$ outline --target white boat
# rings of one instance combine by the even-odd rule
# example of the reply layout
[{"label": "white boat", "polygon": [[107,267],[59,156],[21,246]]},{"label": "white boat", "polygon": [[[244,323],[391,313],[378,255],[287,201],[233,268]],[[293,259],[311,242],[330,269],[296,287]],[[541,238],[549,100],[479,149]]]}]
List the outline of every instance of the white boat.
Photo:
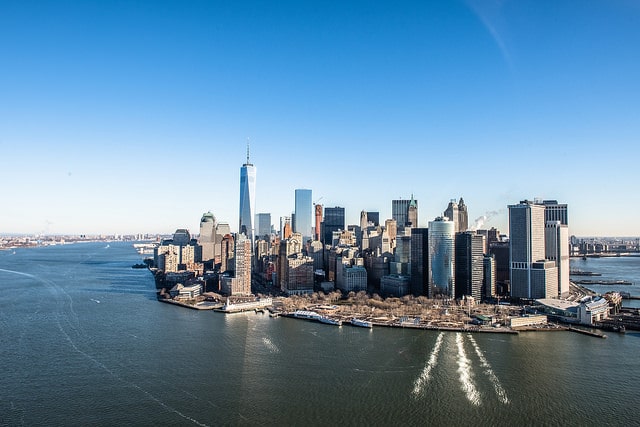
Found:
[{"label": "white boat", "polygon": [[317,313],[312,311],[302,310],[298,310],[293,313],[294,317],[298,318],[314,320],[320,320],[321,316]]},{"label": "white boat", "polygon": [[321,316],[318,320],[322,323],[339,326],[341,326],[343,321],[334,319],[327,317]]},{"label": "white boat", "polygon": [[350,322],[353,326],[356,326],[368,328],[372,328],[373,325],[372,322],[355,318],[352,318]]}]

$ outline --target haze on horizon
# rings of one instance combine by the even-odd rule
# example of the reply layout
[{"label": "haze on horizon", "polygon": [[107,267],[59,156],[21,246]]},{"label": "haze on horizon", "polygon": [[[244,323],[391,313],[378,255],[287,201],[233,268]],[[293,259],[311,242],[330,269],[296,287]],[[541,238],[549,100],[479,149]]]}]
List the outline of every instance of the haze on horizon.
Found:
[{"label": "haze on horizon", "polygon": [[292,214],[295,188],[313,189],[313,198],[326,206],[345,206],[348,224],[358,223],[360,210],[378,210],[382,218],[391,217],[391,199],[415,197],[419,202],[419,225],[424,226],[445,209],[450,199],[465,198],[471,220],[487,215],[485,226],[507,231],[507,205],[536,197],[568,203],[571,235],[640,236],[640,196],[635,188],[640,130],[640,49],[640,5],[628,0],[565,1],[561,2],[456,0],[443,2],[209,2],[48,2],[8,0],[0,4],[0,136],[2,199],[0,233],[97,234],[171,233],[178,227],[197,233],[201,214],[207,211],[238,229],[239,173],[250,138],[252,163],[257,167],[256,212],[269,212],[276,227],[280,216]]}]

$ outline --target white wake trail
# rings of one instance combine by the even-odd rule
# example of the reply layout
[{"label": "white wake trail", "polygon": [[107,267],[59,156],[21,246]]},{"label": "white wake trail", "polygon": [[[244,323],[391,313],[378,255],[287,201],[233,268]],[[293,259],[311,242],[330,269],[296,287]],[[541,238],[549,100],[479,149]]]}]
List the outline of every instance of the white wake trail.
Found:
[{"label": "white wake trail", "polygon": [[471,364],[466,355],[463,344],[463,337],[461,333],[456,333],[456,340],[458,351],[458,355],[457,359],[458,367],[459,379],[462,389],[465,393],[468,400],[473,404],[477,406],[480,404],[480,396],[473,381],[473,375],[471,369]]},{"label": "white wake trail", "polygon": [[500,383],[499,380],[493,371],[491,366],[478,345],[473,336],[469,335],[470,340],[481,363],[481,365],[484,369],[484,373],[489,379],[493,385],[496,393],[500,402],[504,404],[508,404],[509,402],[506,392]]},{"label": "white wake trail", "polygon": [[437,364],[437,359],[442,344],[444,333],[441,331],[437,338],[436,342],[428,360],[422,372],[414,382],[414,387],[412,393],[416,399],[421,392],[430,379],[430,374],[432,370]]},{"label": "white wake trail", "polygon": [[265,337],[264,339],[263,337],[263,342],[267,348],[268,348],[271,353],[280,353],[280,349],[274,344],[273,343],[269,338]]}]

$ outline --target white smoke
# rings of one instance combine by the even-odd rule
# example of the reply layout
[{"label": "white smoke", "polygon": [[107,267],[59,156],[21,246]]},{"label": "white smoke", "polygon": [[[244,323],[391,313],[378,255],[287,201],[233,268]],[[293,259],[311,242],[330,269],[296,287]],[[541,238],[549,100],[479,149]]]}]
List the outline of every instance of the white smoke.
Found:
[{"label": "white smoke", "polygon": [[475,231],[482,228],[486,222],[490,220],[494,217],[500,214],[500,211],[487,211],[487,212],[474,220],[474,224],[469,227],[470,230]]}]

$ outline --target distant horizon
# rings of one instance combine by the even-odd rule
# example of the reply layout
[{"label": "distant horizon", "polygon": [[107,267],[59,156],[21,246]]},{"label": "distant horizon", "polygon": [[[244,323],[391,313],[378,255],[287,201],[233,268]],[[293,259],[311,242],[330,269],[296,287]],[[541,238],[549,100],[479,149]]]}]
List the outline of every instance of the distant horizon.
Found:
[{"label": "distant horizon", "polygon": [[[80,233],[78,234],[70,233],[50,234],[42,235],[26,233],[6,233],[0,232],[0,237],[73,237],[86,236],[87,238],[102,237],[110,237],[119,236],[119,237],[143,235],[164,236],[172,236],[176,230],[171,232],[159,233],[149,232],[151,233],[104,233],[90,234]],[[621,240],[640,239],[640,235],[636,236],[608,236],[586,235],[576,235],[572,234],[571,237],[575,237],[579,239],[612,239]],[[195,233],[190,230],[188,230],[191,236],[199,236],[199,232]],[[351,226],[356,224],[347,224]],[[489,229],[480,229],[484,231]],[[500,233],[508,236],[506,233]],[[427,227],[418,227],[421,228],[429,228]],[[141,239],[145,241],[149,239]]]}]

